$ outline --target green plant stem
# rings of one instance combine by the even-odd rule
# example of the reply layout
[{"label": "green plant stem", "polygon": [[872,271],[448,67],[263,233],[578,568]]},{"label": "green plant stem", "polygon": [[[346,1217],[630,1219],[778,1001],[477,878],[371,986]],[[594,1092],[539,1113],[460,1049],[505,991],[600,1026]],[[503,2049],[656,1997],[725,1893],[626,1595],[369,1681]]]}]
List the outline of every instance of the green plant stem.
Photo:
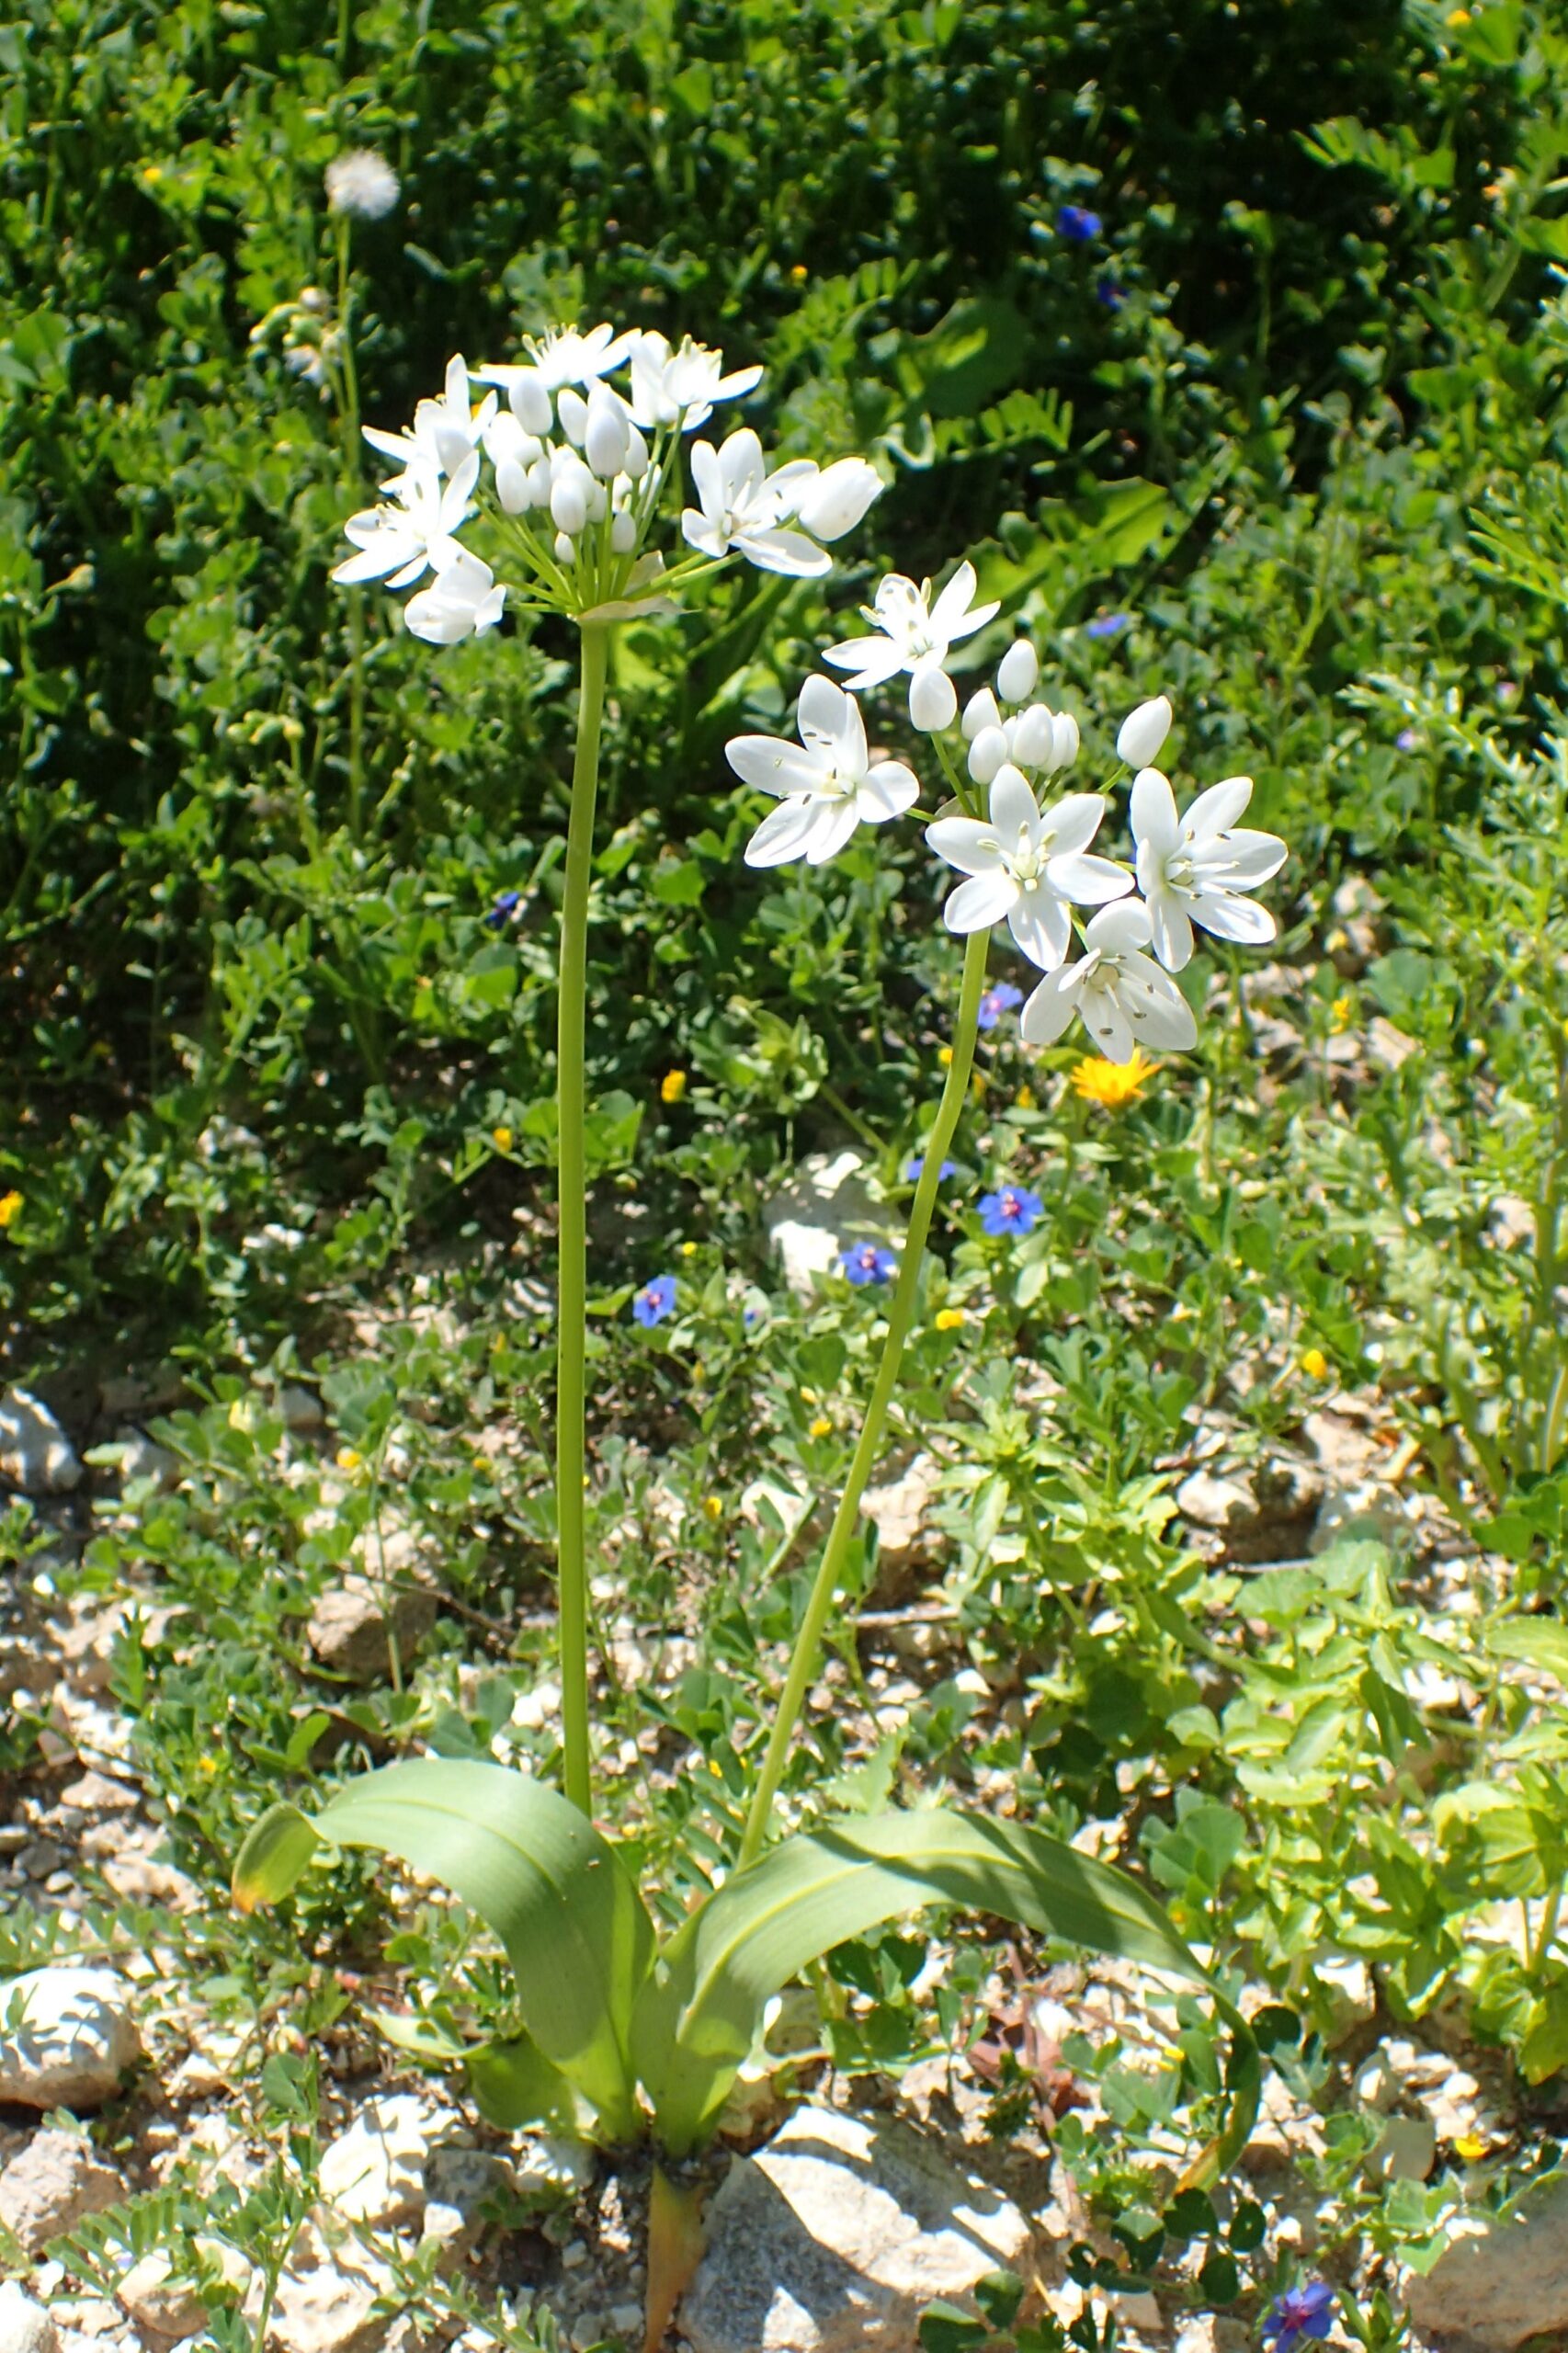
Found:
[{"label": "green plant stem", "polygon": [[885,1427],[916,1303],[924,1250],[938,1191],[940,1166],[954,1135],[966,1097],[976,1043],[980,1004],[984,986],[989,933],[971,933],[966,947],[960,1004],[947,1078],[933,1126],[924,1146],[924,1165],[912,1206],[881,1361],[864,1422],[797,1638],[743,1837],[739,1860],[744,1867],[761,1851],[800,1712],[817,1666],[823,1635],[856,1531],[861,1497],[880,1456]]},{"label": "green plant stem", "polygon": [[587,1688],[587,1583],[585,1552],[585,1026],[586,943],[601,725],[610,631],[605,623],[584,623],[581,632],[581,691],[565,865],[558,986],[557,1158],[559,1204],[556,1465],[559,1651],[562,1699],[564,1793],[585,1813],[592,1812]]}]

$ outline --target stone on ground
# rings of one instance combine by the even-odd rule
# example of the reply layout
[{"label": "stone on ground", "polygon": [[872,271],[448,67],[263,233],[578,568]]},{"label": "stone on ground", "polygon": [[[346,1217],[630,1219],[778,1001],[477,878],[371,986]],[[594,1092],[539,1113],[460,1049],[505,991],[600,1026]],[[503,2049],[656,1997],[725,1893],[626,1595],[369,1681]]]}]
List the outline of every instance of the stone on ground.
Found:
[{"label": "stone on ground", "polygon": [[415,2094],[395,2094],[370,2100],[347,2131],[330,2143],[323,2154],[318,2178],[322,2196],[347,2220],[377,2226],[417,2220],[426,2200],[426,2173],[437,2141],[458,2125],[453,2110],[430,2107]]},{"label": "stone on ground", "polygon": [[1511,2353],[1527,2340],[1561,2341],[1568,2328],[1568,2182],[1558,2181],[1522,2203],[1512,2221],[1493,2223],[1472,2215],[1451,2226],[1449,2244],[1429,2273],[1408,2278],[1403,2293],[1413,2325],[1444,2353]]},{"label": "stone on ground", "polygon": [[[315,1601],[306,1630],[310,1646],[324,1666],[352,1683],[366,1685],[387,1679],[390,1666],[390,1638],[396,1637],[400,1664],[406,1666],[436,1621],[437,1597],[421,1587],[385,1588],[369,1575],[350,1571],[339,1584],[324,1591]],[[389,1574],[396,1573],[389,1557]]]},{"label": "stone on ground", "polygon": [[60,2340],[57,2327],[46,2309],[14,2282],[0,2283],[0,2353],[59,2353]]},{"label": "stone on ground", "polygon": [[[117,2292],[119,2304],[148,2337],[173,2342],[192,2336],[206,2327],[210,2317],[208,2301],[194,2285],[172,2278],[173,2264],[166,2250],[157,2248],[140,2260],[120,2280]],[[215,2238],[202,2237],[195,2243],[227,2284],[244,2295],[254,2277],[251,2265],[238,2250]]]},{"label": "stone on ground", "polygon": [[28,1495],[41,1495],[71,1492],[80,1483],[84,1468],[72,1444],[49,1407],[26,1389],[12,1388],[0,1400],[0,1478]]},{"label": "stone on ground", "polygon": [[0,2099],[47,2111],[61,2107],[76,2112],[98,2107],[119,2088],[120,2078],[141,2055],[141,2041],[130,2007],[130,1990],[119,1977],[104,1968],[45,1968],[0,1984]]},{"label": "stone on ground", "polygon": [[1030,2242],[1030,2227],[1015,2205],[955,2165],[939,2142],[895,2120],[872,2122],[822,2108],[799,2109],[766,2151],[735,2159],[709,2211],[707,2251],[681,2310],[680,2324],[695,2353],[915,2353],[919,2313],[936,2297],[962,2300],[987,2273],[1018,2264]]},{"label": "stone on ground", "polygon": [[279,2353],[375,2353],[386,2341],[396,2313],[392,2269],[364,2249],[349,2244],[330,2254],[309,2225],[301,2233],[280,2279],[269,2333],[269,2347]]},{"label": "stone on ground", "polygon": [[0,2175],[0,2219],[29,2255],[39,2254],[49,2240],[72,2228],[83,2217],[115,2204],[128,2192],[117,2175],[98,2161],[90,2143],[74,2132],[58,2130],[39,2131]]},{"label": "stone on ground", "polygon": [[859,1172],[865,1165],[862,1154],[846,1149],[835,1154],[818,1154],[805,1158],[766,1206],[763,1218],[771,1243],[781,1258],[786,1283],[798,1297],[811,1299],[819,1279],[836,1267],[841,1251],[852,1244],[869,1240],[885,1246],[892,1240],[893,1227],[885,1210],[874,1201]]}]

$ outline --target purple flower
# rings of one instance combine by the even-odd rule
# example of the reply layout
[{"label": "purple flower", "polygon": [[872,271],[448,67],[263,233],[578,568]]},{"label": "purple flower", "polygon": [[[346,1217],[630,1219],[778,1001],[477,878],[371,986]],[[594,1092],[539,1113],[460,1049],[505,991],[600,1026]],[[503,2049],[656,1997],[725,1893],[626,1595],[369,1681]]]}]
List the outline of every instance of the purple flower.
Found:
[{"label": "purple flower", "polygon": [[977,1017],[978,1028],[983,1030],[991,1030],[996,1027],[1003,1014],[1015,1008],[1023,1002],[1023,993],[1013,983],[1000,983],[986,990],[981,997]]},{"label": "purple flower", "polygon": [[1421,747],[1422,739],[1418,731],[1412,727],[1406,727],[1400,732],[1396,738],[1396,747],[1407,753]]},{"label": "purple flower", "polygon": [[484,918],[485,926],[497,931],[515,915],[522,903],[523,893],[517,890],[509,890],[497,894],[491,912]]},{"label": "purple flower", "polygon": [[1100,216],[1090,210],[1071,203],[1059,208],[1055,223],[1058,233],[1070,243],[1084,244],[1093,242],[1100,233],[1103,224]]},{"label": "purple flower", "polygon": [[656,1278],[637,1293],[632,1302],[632,1314],[637,1323],[644,1327],[651,1327],[660,1323],[675,1309],[677,1285],[675,1279],[667,1274]]},{"label": "purple flower", "polygon": [[1119,282],[1107,273],[1097,279],[1095,291],[1096,298],[1103,307],[1114,312],[1123,307],[1125,300],[1124,290]]},{"label": "purple flower", "polygon": [[1261,2325],[1265,2346],[1272,2344],[1272,2353],[1294,2353],[1307,2339],[1326,2339],[1334,2322],[1335,2290],[1325,2282],[1316,2281],[1279,2295],[1269,2308]]},{"label": "purple flower", "polygon": [[1037,1193],[1023,1188],[1006,1187],[983,1197],[978,1206],[983,1231],[992,1237],[1028,1234],[1042,1214],[1042,1203]]},{"label": "purple flower", "polygon": [[846,1248],[840,1255],[841,1270],[847,1280],[856,1287],[885,1283],[892,1279],[897,1262],[894,1254],[887,1248],[867,1242]]},{"label": "purple flower", "polygon": [[1085,634],[1096,639],[1108,639],[1118,635],[1130,625],[1130,616],[1124,613],[1098,614],[1085,624]]},{"label": "purple flower", "polygon": [[[906,1182],[918,1182],[925,1167],[925,1154],[917,1154],[911,1157],[904,1165],[903,1176]],[[938,1165],[938,1180],[944,1180],[957,1173],[957,1165],[945,1157]]]}]

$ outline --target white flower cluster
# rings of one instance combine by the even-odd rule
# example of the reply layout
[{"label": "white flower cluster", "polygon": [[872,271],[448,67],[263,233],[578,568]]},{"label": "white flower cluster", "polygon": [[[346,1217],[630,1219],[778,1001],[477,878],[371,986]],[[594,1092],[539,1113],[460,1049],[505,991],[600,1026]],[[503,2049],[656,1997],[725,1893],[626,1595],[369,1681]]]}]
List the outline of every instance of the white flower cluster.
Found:
[{"label": "white flower cluster", "polygon": [[[434,575],[406,608],[408,628],[434,642],[449,642],[495,625],[508,597],[534,608],[611,619],[661,608],[671,586],[735,552],[767,571],[805,577],[830,569],[825,547],[860,521],[882,485],[873,466],[853,456],[824,466],[800,459],[768,471],[758,437],[747,427],[692,447],[689,470],[697,501],[680,518],[691,555],[672,570],[647,542],[667,485],[677,480],[680,442],[708,421],[715,405],[752,392],[763,373],[757,367],[726,372],[721,353],[687,340],[675,348],[656,331],[619,334],[604,324],[526,338],[526,359],[471,370],[460,355],[449,362],[441,396],[418,403],[412,426],[396,435],[365,427],[369,445],[403,468],[381,484],[382,503],[350,517],[345,529],[356,551],[332,575],[345,585],[382,579],[394,589]],[[500,548],[520,560],[522,578],[498,583],[490,565],[459,542],[457,532],[476,512],[488,517]]]},{"label": "white flower cluster", "polygon": [[[1040,783],[1078,756],[1077,722],[1034,699],[1040,668],[1033,645],[1020,639],[1004,654],[994,684],[970,699],[953,745],[941,740],[958,717],[958,697],[945,668],[949,648],[996,615],[997,604],[975,605],[976,574],[966,562],[937,596],[897,574],[884,579],[866,616],[879,633],[829,648],[825,656],[858,691],[908,672],[911,722],[933,737],[957,796],[926,829],[927,845],[963,877],[946,900],[944,920],[953,933],[970,934],[1006,921],[1016,945],[1042,975],[1020,1012],[1020,1035],[1036,1046],[1054,1043],[1078,1015],[1107,1058],[1125,1063],[1138,1045],[1180,1051],[1197,1043],[1195,1017],[1174,978],[1192,959],[1194,926],[1231,940],[1261,945],[1276,937],[1275,918],[1248,895],[1278,870],[1289,852],[1278,836],[1236,826],[1254,790],[1250,778],[1232,777],[1199,793],[1183,814],[1156,760],[1172,723],[1172,705],[1163,695],[1139,706],[1120,726],[1117,754],[1135,770],[1129,808],[1135,867],[1090,853],[1108,807],[1103,794],[1081,791],[1041,804]],[[738,737],[726,747],[731,765],[745,781],[779,797],[744,853],[752,866],[831,858],[861,823],[881,824],[915,805],[919,783],[902,763],[870,760],[864,726],[851,697],[820,676],[808,680],[798,708],[801,746],[760,736]],[[1068,961],[1080,919],[1084,954]]]}]

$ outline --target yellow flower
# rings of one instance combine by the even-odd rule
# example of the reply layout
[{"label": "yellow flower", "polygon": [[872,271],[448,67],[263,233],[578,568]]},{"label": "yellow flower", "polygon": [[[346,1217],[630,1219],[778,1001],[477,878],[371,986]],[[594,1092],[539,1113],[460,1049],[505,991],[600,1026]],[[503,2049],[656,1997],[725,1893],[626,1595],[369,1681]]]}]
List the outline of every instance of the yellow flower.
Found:
[{"label": "yellow flower", "polygon": [[938,1311],[935,1318],[935,1328],[939,1331],[949,1331],[956,1329],[962,1325],[966,1320],[964,1311],[958,1308],[946,1308]]},{"label": "yellow flower", "polygon": [[1324,1354],[1317,1347],[1310,1347],[1303,1351],[1300,1359],[1301,1370],[1312,1379],[1320,1381],[1327,1380],[1330,1374],[1330,1367]]},{"label": "yellow flower", "polygon": [[1082,1097],[1111,1109],[1137,1097],[1157,1067],[1135,1046],[1131,1059],[1124,1064],[1096,1057],[1080,1060],[1071,1074],[1073,1088]]},{"label": "yellow flower", "polygon": [[681,1101],[687,1092],[688,1078],[686,1071],[679,1069],[672,1069],[665,1074],[661,1083],[660,1091],[662,1101],[667,1105],[673,1105]]},{"label": "yellow flower", "polygon": [[953,1059],[953,1050],[949,1044],[939,1049],[937,1059],[942,1067],[950,1066]]},{"label": "yellow flower", "polygon": [[1356,1008],[1356,1000],[1350,993],[1344,993],[1333,1000],[1331,1006],[1331,1029],[1335,1034],[1341,1034],[1349,1029],[1354,1022]]},{"label": "yellow flower", "polygon": [[800,1392],[801,1400],[809,1404],[814,1404],[818,1403],[818,1392],[811,1386],[802,1386]]},{"label": "yellow flower", "polygon": [[1462,6],[1451,10],[1446,19],[1447,26],[1456,28],[1462,27],[1471,22],[1471,11]]},{"label": "yellow flower", "polygon": [[345,1445],[337,1450],[335,1458],[337,1468],[347,1472],[354,1472],[363,1467],[363,1458],[358,1449]]},{"label": "yellow flower", "polygon": [[492,1140],[497,1151],[506,1154],[511,1151],[514,1140],[514,1132],[510,1127],[503,1124],[496,1127],[492,1131]]},{"label": "yellow flower", "polygon": [[165,176],[164,167],[154,163],[150,163],[143,165],[142,175],[144,184],[151,186],[154,186],[161,182]]},{"label": "yellow flower", "polygon": [[790,274],[792,282],[798,285],[805,282],[809,274],[807,266],[801,263],[798,263],[791,267]]},{"label": "yellow flower", "polygon": [[1457,2138],[1452,2144],[1457,2154],[1465,2161],[1472,2163],[1478,2161],[1486,2154],[1490,2144],[1485,2135],[1478,2132],[1471,2132]]},{"label": "yellow flower", "polygon": [[810,1425],[809,1434],[813,1439],[826,1437],[832,1432],[833,1425],[829,1417],[819,1414]]},{"label": "yellow flower", "polygon": [[1018,1088],[1015,1100],[1017,1108],[1028,1111],[1036,1108],[1037,1099],[1031,1087],[1026,1083]]},{"label": "yellow flower", "polygon": [[696,1255],[699,1246],[694,1240],[688,1240],[680,1245],[680,1256],[689,1257]]},{"label": "yellow flower", "polygon": [[24,1195],[18,1190],[14,1188],[0,1196],[0,1230],[7,1229],[15,1221],[24,1205]]},{"label": "yellow flower", "polygon": [[716,1522],[722,1518],[724,1506],[722,1498],[715,1495],[710,1495],[703,1499],[702,1510],[710,1519]]},{"label": "yellow flower", "polygon": [[233,1429],[242,1432],[249,1432],[253,1426],[255,1415],[254,1404],[248,1397],[241,1396],[232,1401],[227,1416],[228,1426]]}]

